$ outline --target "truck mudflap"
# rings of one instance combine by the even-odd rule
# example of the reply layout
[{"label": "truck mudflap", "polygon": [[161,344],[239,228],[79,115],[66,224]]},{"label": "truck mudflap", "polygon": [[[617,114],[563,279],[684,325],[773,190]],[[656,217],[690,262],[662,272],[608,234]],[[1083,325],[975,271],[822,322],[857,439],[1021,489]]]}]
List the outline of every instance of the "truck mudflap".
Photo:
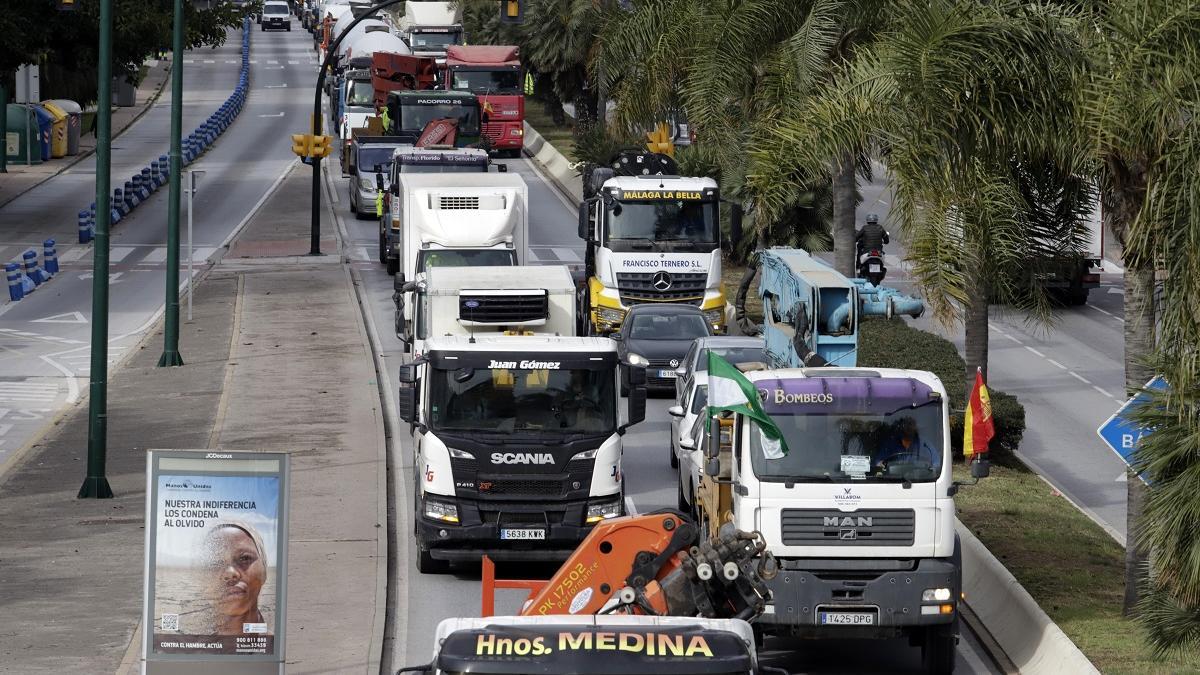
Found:
[{"label": "truck mudflap", "polygon": [[907,628],[951,623],[957,618],[961,589],[961,568],[955,557],[907,560],[831,559],[781,559],[779,575],[767,582],[772,595],[768,611],[757,620],[770,632],[827,637],[832,634],[867,637],[887,637],[903,633]]}]

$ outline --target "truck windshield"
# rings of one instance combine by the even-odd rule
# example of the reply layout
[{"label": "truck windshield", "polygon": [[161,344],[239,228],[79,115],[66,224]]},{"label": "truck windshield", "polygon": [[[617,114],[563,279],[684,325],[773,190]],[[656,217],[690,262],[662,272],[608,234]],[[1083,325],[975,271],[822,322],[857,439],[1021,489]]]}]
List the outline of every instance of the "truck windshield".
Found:
[{"label": "truck windshield", "polygon": [[353,107],[364,107],[373,108],[374,104],[374,89],[371,81],[353,81],[347,93],[346,105]]},{"label": "truck windshield", "polygon": [[609,370],[564,370],[503,368],[485,369],[463,368],[454,370],[430,370],[429,401],[431,428],[443,431],[477,431],[503,433],[552,431],[559,433],[610,434],[615,426],[616,399],[613,373]]},{"label": "truck windshield", "polygon": [[400,173],[474,173],[487,172],[487,165],[485,161],[470,163],[433,163],[429,162],[401,164]]},{"label": "truck windshield", "polygon": [[786,414],[771,410],[771,417],[782,433],[789,451],[780,459],[768,459],[765,454],[761,434],[753,424],[750,433],[750,452],[753,470],[760,480],[776,482],[813,481],[851,481],[882,482],[893,481],[934,482],[941,473],[943,440],[943,408],[940,398],[915,407],[909,405],[879,414]]},{"label": "truck windshield", "polygon": [[443,104],[424,104],[402,105],[400,115],[400,129],[418,132],[422,131],[429,122],[440,119],[453,119],[458,121],[458,134],[462,136],[476,136],[479,132],[479,114],[478,107],[465,105],[458,103],[447,103]]},{"label": "truck windshield", "polygon": [[452,70],[451,89],[471,92],[478,94],[522,94],[520,72],[513,70]]},{"label": "truck windshield", "polygon": [[432,49],[441,51],[445,51],[449,45],[459,44],[461,34],[457,32],[412,32],[410,40],[411,40],[410,47],[413,49],[423,49],[427,50]]},{"label": "truck windshield", "polygon": [[607,237],[611,240],[633,240],[669,242],[673,241],[702,242],[717,242],[717,203],[697,201],[624,201],[614,200],[607,206]]},{"label": "truck windshield", "polygon": [[422,273],[431,267],[501,266],[516,266],[515,253],[509,249],[423,249],[418,252],[417,265],[417,273]]},{"label": "truck windshield", "polygon": [[373,172],[376,165],[382,165],[382,170],[385,174],[389,170],[395,148],[393,147],[376,147],[366,146],[359,149],[357,166],[361,172]]}]

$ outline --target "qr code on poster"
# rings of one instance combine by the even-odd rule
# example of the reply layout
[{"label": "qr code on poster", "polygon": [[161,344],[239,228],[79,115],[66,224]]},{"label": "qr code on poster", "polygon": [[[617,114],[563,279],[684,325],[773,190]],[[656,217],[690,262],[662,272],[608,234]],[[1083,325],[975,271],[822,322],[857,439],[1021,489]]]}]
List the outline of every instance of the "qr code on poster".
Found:
[{"label": "qr code on poster", "polygon": [[164,613],[161,618],[161,631],[179,631],[179,614],[168,614]]}]

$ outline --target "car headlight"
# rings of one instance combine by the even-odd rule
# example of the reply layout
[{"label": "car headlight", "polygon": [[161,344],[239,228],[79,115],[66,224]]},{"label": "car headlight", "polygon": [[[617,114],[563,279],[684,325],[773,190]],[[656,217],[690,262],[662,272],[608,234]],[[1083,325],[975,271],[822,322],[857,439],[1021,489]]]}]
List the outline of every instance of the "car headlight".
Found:
[{"label": "car headlight", "polygon": [[932,589],[925,589],[922,594],[922,602],[948,602],[951,598],[951,590],[948,588],[936,588]]},{"label": "car headlight", "polygon": [[725,312],[723,308],[712,309],[704,311],[704,316],[709,323],[715,327],[724,323],[725,317]]},{"label": "car headlight", "polygon": [[425,517],[434,520],[450,523],[459,523],[459,519],[456,505],[432,500],[433,499],[425,499],[424,513]]},{"label": "car headlight", "polygon": [[619,495],[616,498],[600,502],[589,504],[586,519],[586,524],[593,524],[604,520],[618,517],[622,515],[623,504]]},{"label": "car headlight", "polygon": [[628,355],[628,360],[629,364],[634,366],[645,367],[649,366],[649,360],[640,354],[630,352]]},{"label": "car headlight", "polygon": [[625,311],[620,309],[600,307],[596,311],[596,316],[600,321],[611,324],[619,324],[624,321]]},{"label": "car headlight", "polygon": [[361,189],[368,190],[374,189],[375,185],[373,181],[367,178],[360,178],[359,184]]}]

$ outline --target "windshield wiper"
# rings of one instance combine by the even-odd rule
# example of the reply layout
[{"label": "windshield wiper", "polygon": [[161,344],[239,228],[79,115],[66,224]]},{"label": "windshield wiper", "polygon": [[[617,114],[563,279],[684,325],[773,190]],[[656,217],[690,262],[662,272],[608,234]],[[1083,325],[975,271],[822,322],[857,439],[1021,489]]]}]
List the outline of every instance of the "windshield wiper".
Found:
[{"label": "windshield wiper", "polygon": [[610,236],[610,240],[631,241],[643,242],[649,245],[652,250],[657,249],[657,242],[653,239],[642,237],[630,237]]}]

